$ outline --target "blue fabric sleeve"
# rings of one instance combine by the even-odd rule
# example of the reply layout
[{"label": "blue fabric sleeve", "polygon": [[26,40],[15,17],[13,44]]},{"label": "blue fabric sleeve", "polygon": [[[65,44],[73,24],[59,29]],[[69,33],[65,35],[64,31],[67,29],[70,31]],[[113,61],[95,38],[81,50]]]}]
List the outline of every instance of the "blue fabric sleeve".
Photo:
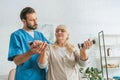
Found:
[{"label": "blue fabric sleeve", "polygon": [[10,41],[9,45],[10,43],[9,47],[8,58],[9,61],[13,61],[13,58],[18,55],[22,53],[21,47],[19,46],[21,46],[20,43],[20,37],[19,36],[15,34],[11,34]]},{"label": "blue fabric sleeve", "polygon": [[45,36],[43,34],[40,36],[42,36],[44,40],[42,41],[45,41],[49,44],[53,44],[51,42],[47,40]]}]

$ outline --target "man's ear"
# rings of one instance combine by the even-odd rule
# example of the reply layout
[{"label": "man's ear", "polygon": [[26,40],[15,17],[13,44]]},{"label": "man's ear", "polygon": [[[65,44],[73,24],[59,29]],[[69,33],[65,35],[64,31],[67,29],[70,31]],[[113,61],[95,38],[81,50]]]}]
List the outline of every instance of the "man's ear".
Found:
[{"label": "man's ear", "polygon": [[24,19],[20,20],[25,24],[26,24],[26,20]]}]

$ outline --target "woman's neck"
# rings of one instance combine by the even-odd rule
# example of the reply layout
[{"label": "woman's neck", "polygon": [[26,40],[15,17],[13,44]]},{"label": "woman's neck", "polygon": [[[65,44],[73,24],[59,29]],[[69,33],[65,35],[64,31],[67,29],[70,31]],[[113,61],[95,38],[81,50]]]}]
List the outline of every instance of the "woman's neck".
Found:
[{"label": "woman's neck", "polygon": [[64,47],[65,46],[65,42],[61,41],[58,41],[59,48],[60,47]]}]

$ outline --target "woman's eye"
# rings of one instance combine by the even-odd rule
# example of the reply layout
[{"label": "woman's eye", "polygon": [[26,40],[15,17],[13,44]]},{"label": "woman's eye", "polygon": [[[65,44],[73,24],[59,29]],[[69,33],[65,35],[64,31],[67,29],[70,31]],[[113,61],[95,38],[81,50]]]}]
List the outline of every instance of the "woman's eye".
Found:
[{"label": "woman's eye", "polygon": [[65,32],[65,30],[61,30],[61,32]]},{"label": "woman's eye", "polygon": [[65,30],[59,29],[61,30],[56,30],[56,33],[61,32],[65,32]]},{"label": "woman's eye", "polygon": [[60,31],[58,30],[56,30],[56,33]]}]

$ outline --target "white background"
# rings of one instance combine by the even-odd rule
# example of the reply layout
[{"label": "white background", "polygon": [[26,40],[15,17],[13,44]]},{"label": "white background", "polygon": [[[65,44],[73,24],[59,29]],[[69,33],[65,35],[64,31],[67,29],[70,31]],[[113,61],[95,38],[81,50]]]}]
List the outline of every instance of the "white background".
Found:
[{"label": "white background", "polygon": [[69,28],[71,41],[76,45],[77,43],[82,42],[86,39],[89,38],[97,37],[97,33],[102,30],[107,34],[120,34],[120,0],[0,0],[0,75],[7,75],[10,69],[15,67],[14,63],[7,61],[8,51],[8,49],[10,34],[14,31],[20,28],[22,28],[22,23],[20,20],[19,16],[20,12],[24,7],[28,6],[32,7],[36,10],[38,18],[38,23],[41,24],[51,24],[55,25],[60,24],[64,24],[68,26]]}]

